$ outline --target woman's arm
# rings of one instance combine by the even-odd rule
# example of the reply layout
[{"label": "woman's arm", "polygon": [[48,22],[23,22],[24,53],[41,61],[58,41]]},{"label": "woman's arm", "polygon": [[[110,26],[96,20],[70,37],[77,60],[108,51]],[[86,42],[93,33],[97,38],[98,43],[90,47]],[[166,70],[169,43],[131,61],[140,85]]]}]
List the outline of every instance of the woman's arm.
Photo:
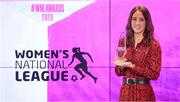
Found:
[{"label": "woman's arm", "polygon": [[115,66],[115,73],[119,76],[125,75],[126,68],[124,67],[123,66],[123,62],[126,62],[128,60],[125,58],[119,58],[118,56],[114,59],[113,63]]},{"label": "woman's arm", "polygon": [[161,50],[160,46],[158,42],[156,42],[152,44],[147,55],[145,60],[144,63],[134,63],[135,67],[134,65],[134,68],[131,69],[133,73],[137,75],[141,75],[149,79],[153,80],[157,80],[160,74],[161,66]]},{"label": "woman's arm", "polygon": [[115,71],[116,75],[120,76],[124,76],[126,71],[126,68],[122,68],[119,66],[115,66]]}]

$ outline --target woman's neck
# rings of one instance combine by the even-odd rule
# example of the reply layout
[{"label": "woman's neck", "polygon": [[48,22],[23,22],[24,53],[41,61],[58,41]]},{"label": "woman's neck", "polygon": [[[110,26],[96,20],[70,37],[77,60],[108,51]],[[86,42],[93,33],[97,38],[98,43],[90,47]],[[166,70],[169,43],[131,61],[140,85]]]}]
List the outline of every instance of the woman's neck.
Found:
[{"label": "woman's neck", "polygon": [[138,43],[140,43],[144,37],[143,35],[143,31],[142,33],[134,33],[135,46],[136,47]]},{"label": "woman's neck", "polygon": [[143,38],[143,33],[134,33],[135,40],[136,39]]}]

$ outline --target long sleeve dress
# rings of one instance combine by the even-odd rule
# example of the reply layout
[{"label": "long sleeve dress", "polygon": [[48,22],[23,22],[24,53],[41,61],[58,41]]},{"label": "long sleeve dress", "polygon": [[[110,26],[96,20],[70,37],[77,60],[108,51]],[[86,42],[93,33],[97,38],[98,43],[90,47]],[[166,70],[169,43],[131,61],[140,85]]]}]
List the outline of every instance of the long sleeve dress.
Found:
[{"label": "long sleeve dress", "polygon": [[[146,46],[144,42],[144,40],[143,40],[138,44],[137,44],[136,48],[133,46],[129,46],[127,49],[125,57],[127,60],[128,61],[129,61],[136,65],[135,66],[133,69],[129,68],[125,68],[125,70],[120,70],[121,67],[116,65],[115,72],[118,76],[123,76],[126,78],[135,78],[139,80],[144,79],[153,80],[157,80],[160,74],[161,66],[161,49],[159,43],[155,40],[152,42],[150,46]],[[150,83],[148,84],[136,84],[134,85],[122,84],[120,91],[119,101],[155,101],[155,96],[151,85]],[[119,46],[120,44],[122,42],[119,42]]]}]

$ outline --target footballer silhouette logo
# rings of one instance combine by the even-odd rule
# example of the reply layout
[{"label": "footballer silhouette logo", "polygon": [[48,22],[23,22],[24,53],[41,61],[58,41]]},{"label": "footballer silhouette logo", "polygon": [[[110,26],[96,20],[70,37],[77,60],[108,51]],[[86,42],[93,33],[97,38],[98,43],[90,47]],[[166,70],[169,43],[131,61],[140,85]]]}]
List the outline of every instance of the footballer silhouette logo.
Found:
[{"label": "footballer silhouette logo", "polygon": [[[72,50],[73,54],[72,59],[70,63],[67,65],[69,66],[73,63],[75,58],[81,62],[79,63],[76,65],[75,64],[74,70],[80,74],[81,76],[80,80],[84,79],[86,76],[87,75],[91,77],[94,81],[96,84],[97,80],[97,77],[93,76],[88,70],[87,62],[85,58],[82,56],[86,55],[90,58],[93,63],[93,60],[90,54],[86,52],[81,52],[80,48],[79,47],[76,47],[72,48]],[[75,80],[75,78],[72,79]],[[84,75],[83,73],[84,71]]]}]

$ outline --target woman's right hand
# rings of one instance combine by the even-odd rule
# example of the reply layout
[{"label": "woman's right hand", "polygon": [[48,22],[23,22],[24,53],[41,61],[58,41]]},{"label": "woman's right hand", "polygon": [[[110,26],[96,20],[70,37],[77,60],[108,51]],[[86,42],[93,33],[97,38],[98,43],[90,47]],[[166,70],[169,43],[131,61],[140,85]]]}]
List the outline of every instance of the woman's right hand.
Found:
[{"label": "woman's right hand", "polygon": [[134,66],[136,65],[132,64],[132,62],[126,62],[122,64],[122,67],[133,68],[134,68]]},{"label": "woman's right hand", "polygon": [[114,64],[118,66],[121,66],[122,67],[125,62],[126,64],[127,59],[126,58],[117,56],[114,60],[113,63]]}]

